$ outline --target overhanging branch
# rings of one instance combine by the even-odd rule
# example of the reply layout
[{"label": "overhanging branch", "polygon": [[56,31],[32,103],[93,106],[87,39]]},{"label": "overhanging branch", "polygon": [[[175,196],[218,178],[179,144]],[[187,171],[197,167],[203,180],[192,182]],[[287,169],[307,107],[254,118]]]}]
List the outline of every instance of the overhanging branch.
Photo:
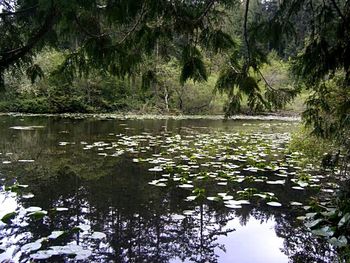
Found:
[{"label": "overhanging branch", "polygon": [[32,36],[28,41],[26,45],[0,54],[0,68],[5,69],[7,68],[21,59],[31,51],[39,41],[43,39],[43,38],[46,34],[51,29],[54,24],[56,20],[58,15],[58,11],[57,10],[53,8],[49,13],[46,18],[45,21],[40,29],[35,32],[35,31],[31,34]]},{"label": "overhanging branch", "polygon": [[244,33],[244,38],[247,50],[247,52],[248,64],[250,61],[250,52],[248,36],[248,30],[247,26],[248,20],[248,16],[249,4],[250,0],[246,0],[245,10],[244,17],[244,29],[243,27]]},{"label": "overhanging branch", "polygon": [[133,26],[124,36],[118,43],[118,44],[122,44],[136,29],[141,22],[143,20],[144,16],[147,12],[145,9],[145,5],[143,3],[139,18],[137,20]]}]

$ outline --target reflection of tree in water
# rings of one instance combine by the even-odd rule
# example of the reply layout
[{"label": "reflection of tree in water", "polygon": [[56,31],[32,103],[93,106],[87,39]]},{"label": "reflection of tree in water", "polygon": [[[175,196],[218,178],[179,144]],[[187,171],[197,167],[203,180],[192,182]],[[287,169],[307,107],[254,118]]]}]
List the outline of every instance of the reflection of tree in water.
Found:
[{"label": "reflection of tree in water", "polygon": [[[171,258],[189,259],[195,262],[217,262],[214,249],[220,246],[216,241],[218,235],[227,234],[231,230],[222,230],[230,218],[228,213],[219,212],[204,204],[194,207],[194,215],[183,218],[174,216],[174,214],[181,214],[183,210],[188,209],[188,203],[183,201],[187,193],[174,190],[169,192],[165,189],[155,189],[147,184],[148,179],[139,177],[141,170],[127,163],[125,167],[115,168],[116,176],[109,176],[89,181],[79,179],[66,165],[57,176],[51,176],[51,180],[39,182],[29,189],[36,195],[32,200],[19,200],[24,207],[39,206],[49,211],[49,218],[42,223],[30,221],[28,225],[17,228],[15,232],[33,233],[22,240],[21,245],[37,240],[42,237],[47,236],[53,231],[70,229],[80,224],[89,224],[92,230],[107,233],[107,241],[97,242],[90,240],[88,236],[75,235],[74,239],[80,244],[86,245],[95,252],[90,260],[104,262],[110,260],[118,262],[168,262]],[[51,212],[51,208],[57,206],[66,207],[70,210],[63,212]]]},{"label": "reflection of tree in water", "polygon": [[[264,205],[254,206],[245,206],[241,209],[235,210],[228,210],[219,204],[207,203],[199,203],[195,206],[183,201],[189,192],[171,188],[157,188],[146,185],[150,178],[146,175],[140,176],[144,168],[133,165],[125,159],[112,168],[114,175],[104,176],[98,179],[88,180],[80,179],[69,166],[64,165],[57,175],[46,176],[51,179],[28,183],[35,197],[29,200],[24,199],[19,200],[25,207],[32,206],[39,206],[49,211],[49,220],[45,220],[44,224],[28,221],[29,225],[11,229],[7,234],[31,233],[21,243],[22,245],[48,235],[55,230],[65,230],[70,229],[80,224],[89,224],[93,231],[99,231],[107,234],[107,240],[93,241],[88,236],[74,235],[74,239],[79,243],[87,246],[95,252],[90,260],[101,262],[112,260],[118,262],[167,262],[171,259],[176,258],[183,260],[188,259],[194,262],[217,262],[216,248],[224,246],[216,241],[219,235],[225,235],[233,230],[225,229],[227,222],[235,217],[239,217],[240,223],[244,226],[252,217],[264,223],[272,217],[276,222],[275,230],[278,236],[284,238],[284,245],[283,252],[288,255],[292,262],[326,262],[332,257],[326,254],[329,250],[328,245],[312,238],[306,230],[295,222],[296,214],[288,209],[272,209]],[[63,212],[50,212],[50,208],[57,206],[66,207],[70,210]],[[186,209],[194,210],[193,214],[184,218],[173,216],[181,214]],[[33,179],[29,177],[21,183],[27,183]]]},{"label": "reflection of tree in water", "polygon": [[284,246],[283,251],[289,258],[293,262],[303,263],[314,262],[336,262],[336,256],[332,250],[328,242],[320,238],[317,238],[308,231],[302,224],[298,224],[293,221],[295,221],[294,217],[289,214],[285,214],[275,218],[276,222],[275,231],[278,236],[284,239]]},{"label": "reflection of tree in water", "polygon": [[[54,230],[68,230],[80,224],[89,224],[92,230],[107,233],[107,239],[100,242],[91,240],[88,236],[73,235],[78,244],[84,244],[94,251],[91,261],[104,262],[111,260],[118,262],[167,262],[172,258],[189,259],[195,262],[217,262],[214,249],[221,246],[216,240],[218,236],[226,234],[231,231],[224,228],[229,220],[237,216],[243,226],[253,217],[264,223],[271,217],[276,221],[275,229],[278,236],[284,238],[283,252],[288,255],[292,262],[324,262],[333,257],[325,254],[329,249],[328,245],[312,238],[308,232],[295,222],[296,215],[286,209],[271,209],[263,205],[254,208],[247,206],[237,210],[228,210],[219,205],[205,202],[191,207],[184,199],[188,193],[170,188],[155,188],[147,185],[150,176],[144,174],[145,168],[133,165],[129,157],[114,159],[97,158],[95,153],[76,151],[74,147],[58,148],[56,136],[59,130],[53,127],[49,134],[53,134],[53,138],[49,137],[43,142],[39,132],[25,134],[25,141],[21,136],[16,137],[17,143],[11,143],[12,152],[23,151],[34,156],[41,152],[39,148],[31,147],[34,141],[39,145],[43,145],[44,151],[26,173],[17,172],[21,183],[30,185],[30,189],[36,196],[30,200],[18,200],[26,207],[38,205],[49,212],[49,218],[43,224],[28,220],[29,225],[0,230],[8,236],[26,234],[22,241],[21,245],[49,235]],[[65,139],[78,142],[82,140],[97,141],[96,134],[101,133],[100,127],[96,128],[94,124],[81,122],[75,138]],[[273,188],[282,203],[288,203],[291,199],[282,187],[277,191]],[[185,218],[174,218],[173,214],[179,214],[188,209],[195,210],[194,214]],[[63,212],[53,212],[49,210],[56,206],[66,207],[70,210]],[[112,129],[106,124],[104,133],[106,134]],[[8,148],[10,144],[2,142],[3,148]],[[81,138],[82,133],[87,138]]]},{"label": "reflection of tree in water", "polygon": [[236,216],[239,218],[241,225],[245,225],[249,220],[252,217],[260,221],[260,223],[266,222],[270,219],[274,219],[275,223],[275,231],[277,236],[284,239],[283,244],[282,252],[288,256],[290,262],[300,263],[317,262],[321,263],[326,262],[336,262],[336,255],[327,241],[320,238],[318,238],[311,234],[302,223],[297,221],[298,211],[296,210],[286,208],[284,209],[275,210],[265,206],[261,206],[258,208],[242,207],[244,208],[236,211]]}]

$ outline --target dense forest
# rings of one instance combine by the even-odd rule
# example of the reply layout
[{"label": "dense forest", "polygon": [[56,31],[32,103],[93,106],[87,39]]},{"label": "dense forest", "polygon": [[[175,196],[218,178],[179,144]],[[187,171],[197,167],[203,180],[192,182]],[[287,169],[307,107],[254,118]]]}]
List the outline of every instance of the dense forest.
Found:
[{"label": "dense forest", "polygon": [[292,147],[308,156],[333,174],[336,168],[341,176],[340,190],[332,198],[333,210],[328,210],[320,203],[315,202],[311,212],[321,214],[309,228],[319,227],[315,234],[328,240],[343,253],[345,261],[349,259],[350,214],[348,166],[350,155],[350,0],[131,0],[83,0],[69,1],[47,0],[1,0],[0,8],[0,112],[44,113],[122,113],[180,115],[184,114],[223,115],[228,119],[235,114],[286,114],[301,115],[305,128],[295,136]]},{"label": "dense forest", "polygon": [[[129,3],[99,2],[70,4],[48,3],[44,7],[27,1],[15,3],[5,1],[2,8],[1,27],[5,33],[1,39],[1,59],[2,99],[0,104],[2,111],[43,112],[104,112],[127,111],[185,113],[221,113],[223,109],[228,115],[240,112],[261,112],[282,109],[299,94],[311,94],[304,88],[309,86],[302,82],[312,77],[313,82],[334,70],[334,81],[342,81],[341,66],[346,71],[346,65],[341,65],[342,61],[329,61],[327,68],[318,68],[312,52],[324,53],[319,59],[343,60],[345,64],[347,51],[340,46],[346,43],[346,37],[328,31],[340,30],[346,24],[338,13],[348,8],[337,3],[298,1],[250,1],[243,3],[236,1],[175,1],[170,3],[136,2]],[[338,39],[343,38],[344,43],[331,43]],[[325,37],[335,38],[324,43]],[[332,85],[330,80],[326,85]]]}]

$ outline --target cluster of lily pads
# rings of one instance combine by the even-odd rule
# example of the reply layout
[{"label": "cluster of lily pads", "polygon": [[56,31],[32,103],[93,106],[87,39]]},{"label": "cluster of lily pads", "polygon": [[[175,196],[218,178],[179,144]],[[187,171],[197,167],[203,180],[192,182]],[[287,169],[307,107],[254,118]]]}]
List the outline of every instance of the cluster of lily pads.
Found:
[{"label": "cluster of lily pads", "polygon": [[[336,205],[333,197],[331,200],[327,200],[320,202],[313,202],[308,206],[304,206],[304,209],[308,212],[303,216],[298,217],[298,219],[303,220],[308,228],[310,228],[312,233],[318,236],[324,237],[335,247],[344,249],[343,248],[347,247],[349,243],[350,225],[350,213],[348,208],[344,207],[340,207]],[[348,206],[349,204],[349,200],[344,200]],[[349,255],[346,255],[347,259],[349,259]]]},{"label": "cluster of lily pads", "polygon": [[300,218],[306,221],[305,225],[311,229],[313,234],[324,237],[328,239],[330,243],[336,247],[344,247],[348,245],[348,238],[345,234],[349,231],[350,219],[350,213],[345,213],[333,207],[324,207],[324,209],[318,212],[312,212],[306,213],[305,217]]},{"label": "cluster of lily pads", "polygon": [[[80,224],[69,230],[53,230],[50,235],[38,239],[32,242],[29,242],[21,246],[19,251],[34,260],[42,260],[47,259],[53,256],[67,256],[74,257],[74,260],[83,260],[89,258],[92,254],[92,250],[85,246],[77,244],[75,240],[64,245],[52,245],[52,242],[58,239],[71,236],[79,231],[81,237],[96,241],[101,240],[106,238],[106,234],[96,231],[92,231],[90,226],[86,224]],[[68,211],[68,208],[64,207],[54,207],[48,211],[44,210],[40,207],[33,206],[25,208],[25,207],[18,206],[16,210],[3,215],[0,220],[0,228],[2,223],[11,228],[12,227],[24,227],[30,224],[29,219],[33,220],[37,223],[45,224],[45,217],[54,216],[54,213]],[[29,185],[23,185],[16,183],[11,186],[1,190],[1,193],[7,195],[7,198],[20,196],[23,199],[29,199],[34,197],[34,194],[25,192]],[[2,240],[0,238],[0,252],[4,252],[8,248],[12,246],[11,239],[8,239],[4,236]],[[20,241],[16,239],[16,243]]]},{"label": "cluster of lily pads", "polygon": [[227,208],[239,208],[250,203],[251,200],[260,199],[270,206],[300,206],[304,204],[292,200],[287,204],[282,204],[275,193],[264,190],[267,186],[276,187],[291,187],[287,190],[296,191],[304,191],[309,188],[329,192],[333,192],[337,185],[327,182],[327,176],[313,173],[315,169],[311,164],[306,167],[300,167],[298,160],[302,154],[298,152],[288,153],[286,147],[290,139],[290,133],[263,133],[255,132],[245,133],[216,131],[206,133],[190,130],[182,134],[174,134],[166,132],[155,135],[145,132],[137,135],[115,134],[109,134],[111,139],[107,141],[101,141],[90,143],[80,142],[84,150],[96,151],[97,155],[107,158],[128,154],[133,162],[145,165],[153,178],[148,184],[157,187],[176,187],[190,191],[186,201],[192,202],[201,199],[206,199],[210,201],[222,201]]}]

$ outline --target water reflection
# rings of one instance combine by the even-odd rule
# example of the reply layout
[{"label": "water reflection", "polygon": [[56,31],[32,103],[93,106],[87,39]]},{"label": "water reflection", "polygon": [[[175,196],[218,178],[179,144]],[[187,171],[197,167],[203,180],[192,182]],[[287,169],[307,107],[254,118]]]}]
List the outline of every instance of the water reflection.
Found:
[{"label": "water reflection", "polygon": [[[54,231],[65,230],[65,234],[59,238],[42,242],[41,251],[53,246],[76,245],[93,252],[86,262],[282,262],[332,262],[334,259],[327,244],[312,237],[295,219],[300,211],[287,208],[272,208],[259,203],[246,206],[236,210],[228,209],[222,204],[203,199],[193,204],[185,201],[189,191],[175,187],[158,188],[147,185],[156,175],[147,171],[147,164],[136,164],[132,162],[132,155],[127,154],[114,158],[104,158],[91,151],[81,151],[81,142],[113,141],[116,134],[139,134],[143,132],[162,133],[166,127],[167,132],[184,133],[195,130],[205,130],[209,127],[229,131],[239,131],[252,127],[238,122],[223,123],[219,121],[204,122],[195,121],[112,121],[65,120],[54,118],[27,118],[23,120],[9,117],[0,117],[1,122],[0,139],[1,176],[8,185],[18,182],[30,186],[21,191],[34,194],[33,198],[24,198],[20,192],[18,196],[2,190],[0,200],[0,216],[13,211],[17,207],[18,214],[11,225],[0,224],[0,248],[6,251],[0,255],[0,261],[8,257],[16,261],[29,262],[30,253],[20,250],[22,246],[48,236]],[[38,206],[49,213],[42,219],[36,219],[25,215],[25,208]],[[73,261],[75,257],[53,255],[47,262],[63,262]],[[23,130],[13,130],[8,127],[23,125],[45,126],[45,129]],[[290,200],[293,194],[282,189],[278,190],[282,200]],[[271,126],[263,128],[269,132],[286,128],[285,126]],[[92,239],[93,232],[106,234],[106,238]],[[35,159],[35,163],[18,163],[18,159],[27,160]],[[54,207],[69,208],[65,211],[55,211]],[[60,142],[73,143],[63,148]],[[76,226],[81,226],[81,230],[75,230]]]}]

